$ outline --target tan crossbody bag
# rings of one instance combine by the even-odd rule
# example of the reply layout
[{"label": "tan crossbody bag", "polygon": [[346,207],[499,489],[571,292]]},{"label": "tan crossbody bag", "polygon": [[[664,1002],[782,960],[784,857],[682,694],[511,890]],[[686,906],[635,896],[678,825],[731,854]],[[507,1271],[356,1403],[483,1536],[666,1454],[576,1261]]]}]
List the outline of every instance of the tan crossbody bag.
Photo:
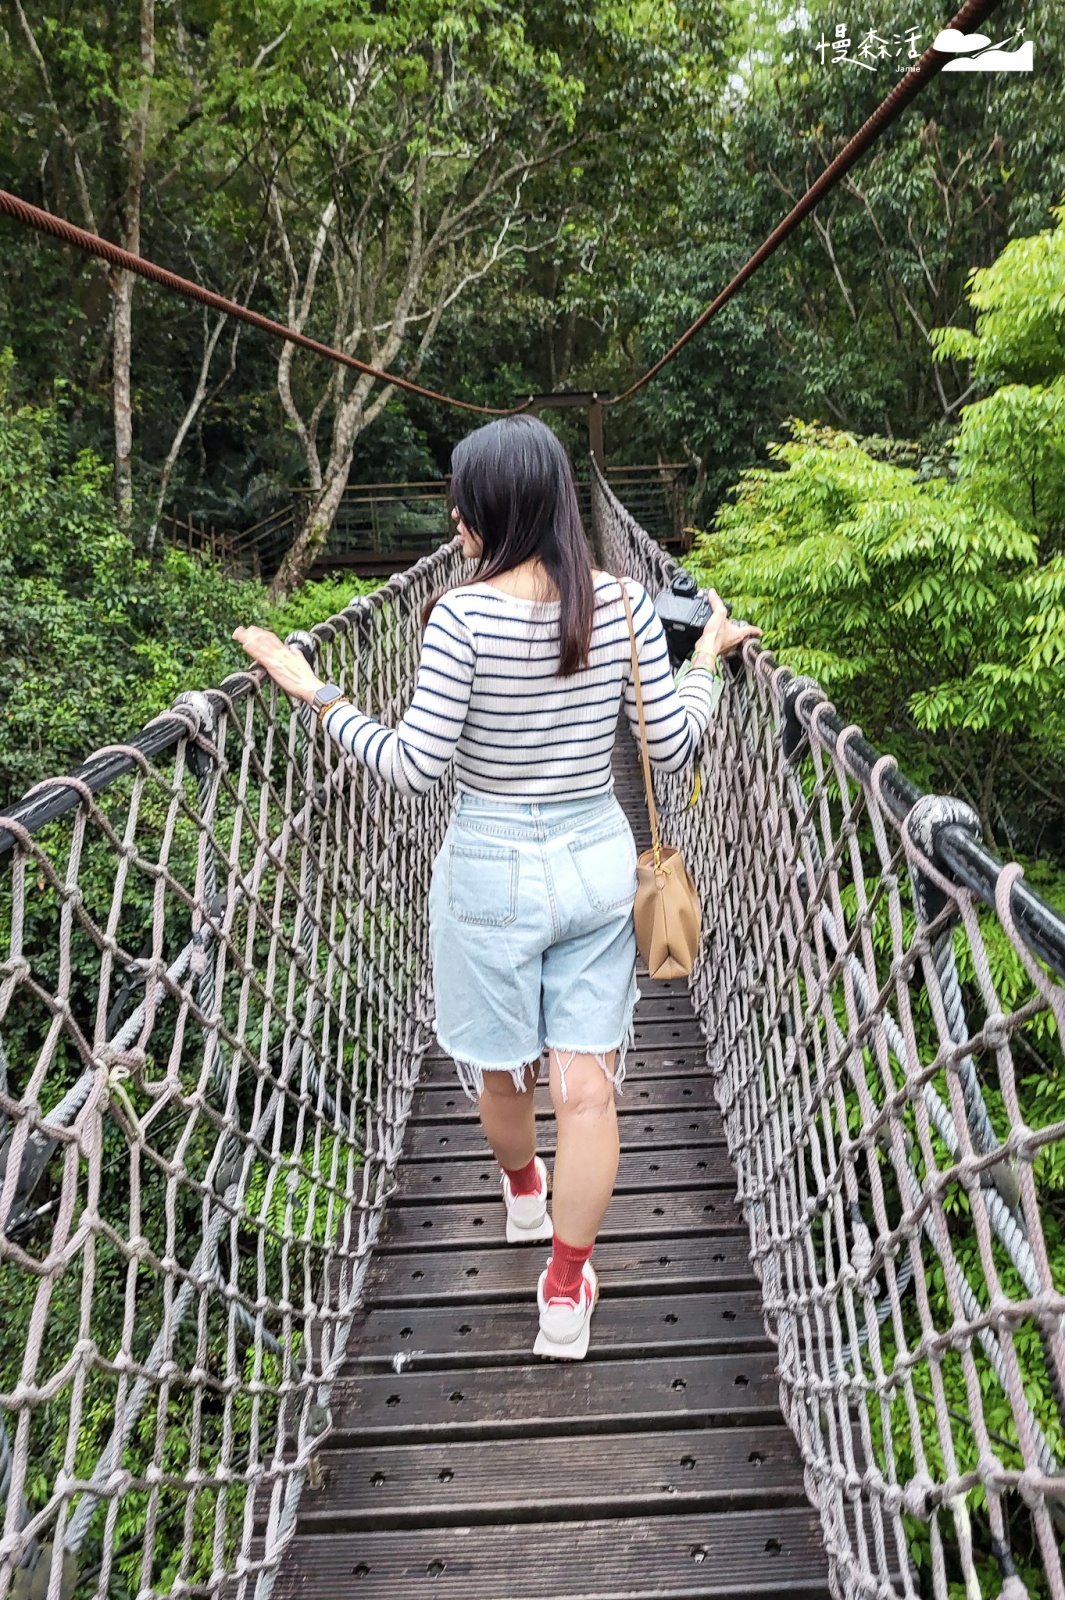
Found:
[{"label": "tan crossbody bag", "polygon": [[652,844],[652,848],[638,856],[634,916],[637,947],[651,978],[667,979],[689,975],[698,951],[701,926],[701,910],[697,891],[679,850],[661,843],[652,784],[636,638],[629,596],[624,581],[620,584],[630,637],[632,670],[639,725],[642,764]]}]

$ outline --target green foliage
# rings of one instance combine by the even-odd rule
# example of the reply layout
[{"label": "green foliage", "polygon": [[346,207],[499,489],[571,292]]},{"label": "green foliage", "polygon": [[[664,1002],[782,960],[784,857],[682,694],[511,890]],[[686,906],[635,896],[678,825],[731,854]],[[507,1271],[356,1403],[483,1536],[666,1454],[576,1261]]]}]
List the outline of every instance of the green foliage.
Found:
[{"label": "green foliage", "polygon": [[[477,276],[508,197],[504,186],[458,253],[472,277],[421,350],[425,318],[412,323],[399,357],[438,387],[490,403],[563,386],[618,389],[686,327],[890,86],[889,76],[821,66],[815,41],[839,19],[828,0],[801,8],[726,0],[581,6],[526,0],[510,9],[462,0],[321,7],[304,0],[230,6],[200,0],[189,15],[158,7],[142,240],[146,252],[227,292],[252,293],[255,305],[287,317],[291,284],[270,207],[273,181],[300,272],[330,196],[352,217],[368,202],[368,152],[390,150],[387,181],[372,198],[373,228],[386,220],[391,258],[374,257],[386,300],[405,267],[413,162],[432,152],[426,183],[444,202],[469,199],[485,162],[463,163],[491,127],[500,161],[550,135],[491,270]],[[960,319],[969,268],[988,265],[1011,236],[1041,228],[1065,184],[1065,79],[1052,0],[1003,0],[1001,30],[1024,26],[1035,45],[1038,72],[1013,78],[950,75],[931,84],[835,194],[644,397],[609,414],[607,447],[615,460],[694,459],[706,513],[791,414],[819,417],[851,432],[919,436],[952,425],[969,381],[958,345],[938,369],[927,362],[928,330]],[[26,0],[22,9],[52,68],[47,89],[16,17],[0,24],[0,79],[6,91],[0,175],[6,186],[85,223],[78,164],[100,229],[123,217],[123,145],[140,76],[136,12]],[[210,522],[249,526],[307,473],[305,452],[277,399],[277,348],[247,331],[231,349],[227,329],[213,359],[204,411],[190,431],[172,479],[174,504]],[[107,287],[102,270],[12,229],[9,278],[0,284],[0,342],[10,341],[41,404],[58,369],[74,387],[73,438],[109,453]],[[199,309],[138,284],[134,333],[139,490],[148,497],[197,379],[208,328]],[[469,418],[398,395],[359,439],[351,469],[353,482],[440,472]],[[329,369],[300,354],[293,370],[294,395],[307,420],[320,392],[319,443],[334,424],[337,396],[322,393]],[[324,264],[307,330],[333,340],[341,314]],[[862,23],[890,35],[900,22],[892,0],[871,0]],[[440,115],[439,67],[461,63],[446,115]],[[381,62],[369,94],[351,63]],[[423,279],[430,297],[444,280],[442,259]]]},{"label": "green foliage", "polygon": [[1065,751],[1059,704],[1065,681],[1062,663],[1036,669],[1031,653],[1049,618],[1038,602],[1039,541],[1007,508],[989,497],[985,472],[979,487],[967,476],[968,412],[958,438],[959,478],[922,481],[919,474],[878,460],[852,436],[795,423],[792,441],[772,448],[773,461],[787,469],[758,468],[744,474],[734,502],[721,510],[713,533],[699,538],[692,565],[746,613],[757,617],[783,659],[843,697],[848,716],[862,722],[871,738],[882,740],[927,782],[960,791],[979,809],[990,839],[1004,826],[1007,839],[1024,826],[1028,807],[1037,798],[1024,776],[1046,782],[1046,759],[1061,762]]},{"label": "green foliage", "polygon": [[260,586],[236,582],[195,558],[168,550],[155,565],[136,553],[116,526],[109,494],[109,469],[87,449],[70,456],[67,431],[58,408],[16,404],[7,394],[7,368],[0,394],[0,576],[6,600],[0,614],[0,797],[10,799],[48,773],[69,770],[95,748],[141,726],[185,689],[216,682],[244,658],[229,636],[238,621],[258,620],[264,612]]},{"label": "green foliage", "polygon": [[[992,264],[971,273],[968,299],[976,314],[975,333],[960,327],[933,329],[931,339],[939,360],[954,358],[971,361],[973,376],[985,384],[1006,383],[1037,384],[1051,381],[1061,373],[1065,328],[1065,225],[1010,242]],[[1065,208],[1053,210],[1060,224],[1065,224]]]},{"label": "green foliage", "polygon": [[[955,433],[932,448],[795,421],[768,461],[743,473],[732,500],[697,542],[689,565],[765,627],[770,645],[790,666],[817,677],[852,719],[926,787],[961,793],[977,808],[988,841],[1033,857],[1026,876],[1051,903],[1065,904],[1065,360],[1060,331],[1065,275],[1065,220],[1054,231],[1008,245],[992,268],[972,276],[976,332],[936,334],[939,354],[969,361],[984,396],[964,409]],[[870,1381],[904,1363],[911,1374],[913,1413],[898,1383],[872,1409],[873,1444],[885,1458],[889,1431],[894,1467],[903,1483],[927,1467],[934,1478],[977,1466],[966,1366],[955,1349],[932,1361],[920,1351],[926,1334],[912,1290],[855,1361],[856,1376]],[[998,1007],[1022,1018],[1012,1037],[1013,1082],[1001,1082],[996,1052],[983,1050],[975,1063],[991,1120],[1000,1139],[1009,1134],[1011,1098],[1028,1128],[1055,1128],[1065,1123],[1065,1063],[1056,1022],[1049,1007],[1029,1015],[1032,981],[998,918],[985,910],[979,922]],[[1012,1348],[1027,1398],[1053,1451],[1060,1455],[1065,1439],[1039,1330],[1028,1321],[1013,1331]],[[1043,1232],[1055,1284],[1065,1275],[1065,1157],[1060,1140],[1050,1139],[1034,1161]],[[974,1340],[970,1354],[994,1448],[1008,1468],[1024,1467],[1011,1407],[984,1348]],[[983,1306],[993,1293],[965,1191],[958,1183],[944,1197],[950,1248]],[[954,1159],[937,1136],[924,1147],[911,1101],[899,1111],[919,1185]],[[1020,1506],[1010,1517],[1012,1550],[1033,1598],[1047,1595],[1030,1524]],[[970,1032],[979,1030],[987,1000],[968,941],[957,931],[955,951]],[[915,981],[906,1000],[920,1061],[934,1063],[939,1042],[927,991]],[[924,1248],[929,1311],[938,1330],[954,1321],[946,1266]],[[858,1089],[849,1085],[841,1107],[821,1110],[832,1143],[863,1124]],[[904,1086],[901,1067],[864,1052],[868,1090],[878,1102]],[[881,973],[889,969],[897,940],[883,901],[866,922]],[[880,1160],[878,1178],[892,1219],[909,1203],[888,1162]],[[979,1551],[989,1549],[986,1500],[979,1489],[965,1499]],[[1028,1292],[998,1243],[993,1262],[1004,1291],[1018,1301]],[[926,1576],[932,1560],[928,1525],[909,1519],[912,1553]],[[882,868],[866,824],[859,820],[858,844],[874,877]],[[938,1384],[952,1419],[950,1448],[940,1432],[933,1398]],[[842,984],[832,1000],[841,1034],[852,1025]],[[992,1594],[1002,1579],[993,1559],[980,1559],[981,1581]],[[858,921],[858,895],[850,883],[840,896],[851,927]],[[930,1082],[945,1101],[952,1093],[945,1071]],[[912,913],[904,910],[902,934],[908,945],[915,934]],[[873,1185],[865,1178],[861,1211],[870,1215]],[[829,1051],[828,1027],[816,1020],[822,1047]]]},{"label": "green foliage", "polygon": [[[63,394],[46,407],[17,403],[8,357],[0,391],[0,570],[6,601],[0,619],[0,784],[7,800],[47,773],[70,770],[98,745],[120,739],[166,707],[180,690],[217,682],[246,658],[229,636],[237,621],[258,620],[287,630],[320,620],[370,583],[315,584],[281,613],[269,613],[260,584],[235,581],[202,561],[171,551],[150,562],[115,525],[107,466],[88,449],[72,450]],[[161,1390],[148,1398],[122,1457],[134,1480],[109,1526],[102,1502],[79,1555],[83,1581],[108,1545],[115,1557],[107,1592],[123,1600],[150,1584],[160,1592],[208,1576],[215,1561],[231,1562],[240,1533],[245,1486],[205,1484],[188,1492],[144,1486],[151,1469],[178,1480],[191,1468],[208,1481],[238,1433],[276,1427],[281,1364],[275,1343],[256,1352],[247,1328],[232,1329],[228,1308],[219,1302],[175,1335],[174,1360],[185,1369],[200,1363],[216,1376],[244,1369],[246,1387],[223,1399],[210,1390],[191,1414],[188,1389]],[[47,1284],[11,1258],[0,1263],[0,1292],[9,1336],[0,1351],[0,1390],[16,1387],[30,1320],[47,1314],[46,1360],[60,1360],[85,1336],[109,1356],[116,1348],[130,1305],[133,1358],[144,1360],[164,1319],[167,1279],[147,1260],[131,1275],[126,1235],[144,1236],[155,1260],[172,1256],[190,1262],[203,1228],[203,1195],[189,1183],[171,1187],[158,1161],[146,1160],[139,1172],[138,1209],[131,1202],[131,1152],[116,1116],[103,1118],[98,1205],[115,1231],[95,1242],[91,1296],[86,1297],[85,1258],[75,1257]],[[165,960],[186,946],[191,930],[187,899],[176,893],[159,904],[158,879],[143,863],[159,859],[165,835],[168,880],[190,890],[196,881],[201,836],[189,813],[170,817],[167,790],[149,782],[137,802],[137,859],[130,863],[115,919],[115,855],[106,833],[90,824],[78,853],[79,922],[71,931],[64,991],[73,1025],[58,1032],[49,1050],[46,1098],[52,1104],[84,1071],[77,1040],[92,1033],[101,980],[101,948],[91,930],[112,923],[122,959],[146,948],[156,927]],[[326,1245],[341,1224],[361,1153],[331,1131],[307,1133],[304,1113],[278,1131],[291,1158],[276,1178],[260,1153],[250,1167],[240,1236],[223,1247],[223,1271],[253,1303],[263,1274],[276,1300],[295,1274],[326,1271]],[[92,1475],[115,1422],[116,1376],[102,1363],[87,1370],[76,1413],[66,1384],[33,1413],[27,1495],[34,1512],[47,1503],[57,1471]],[[18,923],[39,983],[50,992],[59,988],[61,897],[43,866],[31,865]],[[218,995],[221,1011],[244,1050],[243,1074],[233,1059],[239,1115],[250,1125],[258,1103],[248,1061],[277,1060],[284,1047],[284,1018],[247,1017],[238,977]],[[51,1030],[48,1010],[25,987],[9,1000],[3,1026],[8,1094],[22,1095]],[[196,1182],[208,1181],[219,1132],[214,1118],[180,1110],[153,1123],[153,1149],[174,1155]],[[174,1011],[164,1006],[152,1030],[144,1071],[153,1076],[177,1061],[190,1092],[203,1063],[180,1045]],[[30,1254],[47,1248],[58,1193],[54,1162],[42,1173],[17,1241]],[[36,845],[63,876],[72,834],[69,818],[38,831]],[[128,824],[134,779],[121,778],[98,801],[120,837]],[[12,873],[0,874],[0,948],[10,945],[14,920]],[[138,1002],[136,977],[112,986],[110,1028]],[[111,1093],[140,1117],[152,1104],[133,1082]],[[341,1069],[359,1075],[366,1044],[352,1032]],[[262,968],[269,934],[260,926],[242,935]],[[300,1343],[273,1317],[266,1330],[297,1358]],[[144,1533],[154,1523],[154,1567],[144,1575]],[[275,914],[292,923],[291,887],[274,900]],[[275,834],[280,826],[276,796],[263,821]],[[89,1200],[81,1188],[73,1199],[79,1214]],[[185,772],[186,798],[196,784]]]},{"label": "green foliage", "polygon": [[380,585],[382,580],[338,576],[305,583],[283,603],[268,607],[263,624],[283,638],[291,631],[308,629],[343,610],[353,598],[370,593]]},{"label": "green foliage", "polygon": [[[927,783],[961,792],[978,810],[989,841],[1001,837],[1007,847],[1062,849],[1065,812],[1054,783],[1065,770],[1065,570],[1065,360],[1057,333],[1065,284],[1064,223],[1048,235],[1009,246],[987,278],[977,277],[983,311],[971,346],[986,370],[1004,370],[1007,320],[1023,330],[1024,362],[1041,349],[1045,382],[1008,384],[964,409],[946,470],[931,460],[915,467],[894,465],[880,441],[860,441],[851,433],[795,422],[790,441],[771,447],[771,464],[744,473],[732,503],[721,509],[712,532],[699,538],[691,564],[747,613],[756,615],[785,659],[845,698],[847,713],[901,757]],[[1010,284],[1009,263],[1018,265],[1019,285]],[[1048,260],[1057,262],[1056,277],[1042,270]],[[1055,348],[1058,371],[1045,370]]]},{"label": "green foliage", "polygon": [[247,660],[230,635],[238,623],[258,622],[281,634],[310,627],[341,609],[356,595],[370,592],[381,581],[342,577],[305,585],[284,606],[268,608],[260,584],[236,580],[199,558],[165,549],[155,562],[137,553],[115,522],[109,489],[110,469],[88,449],[73,453],[62,407],[19,404],[13,397],[10,358],[0,370],[0,576],[6,596],[0,619],[0,801],[10,802],[43,776],[70,770],[95,749],[140,728],[184,690],[215,684]]},{"label": "green foliage", "polygon": [[[1036,44],[1038,73],[1015,80],[948,77],[934,83],[806,226],[639,401],[609,414],[612,459],[685,456],[697,463],[707,512],[747,466],[735,501],[699,542],[693,564],[768,628],[774,650],[820,679],[926,785],[962,791],[979,808],[988,838],[1036,856],[1030,876],[1060,901],[1065,840],[1065,365],[1062,360],[1064,229],[1012,238],[1041,228],[1065,181],[1065,98],[1053,0],[1004,0],[1003,30],[1023,19]],[[403,0],[398,5],[196,0],[159,11],[143,229],[145,252],[232,293],[286,317],[292,283],[270,205],[281,211],[301,266],[330,199],[361,215],[370,149],[390,151],[371,229],[374,278],[387,300],[403,277],[413,174],[428,159],[428,186],[443,209],[468,203],[486,171],[539,142],[551,156],[529,175],[498,261],[477,277],[510,197],[504,185],[454,259],[471,280],[422,351],[427,307],[446,279],[444,256],[426,273],[426,298],[398,356],[438,387],[487,403],[566,385],[620,389],[702,309],[890,85],[818,65],[812,40],[839,17],[827,0],[805,6],[551,1]],[[108,287],[102,270],[12,230],[0,338],[13,344],[33,403],[0,406],[0,803],[245,660],[229,637],[235,621],[261,620],[282,633],[311,625],[371,586],[343,579],[308,586],[270,611],[260,591],[177,553],[147,562],[115,528],[108,493]],[[135,8],[22,0],[46,55],[47,84],[12,13],[0,25],[4,184],[84,223],[79,170],[101,231],[118,237],[124,224],[123,148],[141,81]],[[253,523],[306,472],[306,455],[277,402],[277,348],[246,333],[226,365],[227,331],[173,481],[176,504],[229,526]],[[147,500],[196,380],[207,327],[197,309],[138,284],[134,330],[140,492]],[[359,440],[351,480],[433,476],[469,419],[396,396]],[[285,1227],[320,1245],[327,1203],[301,1165],[270,1186],[260,1165],[249,1180],[270,1271],[279,1270]],[[1060,1049],[1043,1013],[1025,1025],[1033,1069],[1020,1084],[1029,1125],[1043,1127],[1065,1115]],[[171,1586],[178,1560],[142,1579],[139,1550],[149,1496],[134,1490],[118,1512],[115,1596]],[[375,360],[377,314],[338,293],[328,262],[307,330],[333,340],[343,312]],[[102,1348],[122,1317],[123,1262],[102,1240],[93,1317]],[[298,357],[295,397],[327,437],[338,401],[325,369]],[[39,1411],[37,1504],[64,1460],[63,1403]],[[78,1339],[81,1284],[68,1272],[50,1296],[49,1341],[66,1350]],[[988,921],[988,954],[1003,1005],[1015,1005],[1027,982],[1010,943]],[[114,1388],[94,1380],[85,1396],[84,1472],[110,1424]],[[113,864],[87,849],[81,880],[89,915],[106,919]],[[133,951],[149,923],[154,882],[133,875],[120,935]],[[14,1009],[4,1026],[13,1062],[33,1060],[47,1018]],[[190,1508],[196,1573],[211,1569],[215,1495],[201,1493]],[[41,877],[29,913],[32,942],[44,950],[63,906]],[[90,1008],[99,953],[79,934],[74,950],[74,1010]],[[1065,1189],[1065,1160],[1055,1142],[1038,1157],[1037,1181],[1055,1206]],[[165,1470],[180,1473],[188,1458],[178,1395],[166,1423]],[[138,1286],[138,1331],[158,1327],[160,1286],[146,1269]],[[0,1297],[24,1327],[34,1283],[8,1270]],[[461,63],[446,117],[434,115],[433,85],[447,62]],[[196,840],[178,823],[171,870],[190,882]],[[959,1255],[978,1277],[963,1199],[952,1219]],[[160,1417],[148,1406],[130,1459],[148,1461]],[[247,1350],[245,1381],[279,1377],[275,1356]],[[942,1368],[949,1403],[963,1413],[968,1402],[954,1356]],[[789,414],[835,422],[797,424],[764,466],[761,453]],[[899,21],[890,0],[871,0],[862,21],[888,30]],[[222,1417],[207,1416],[200,1465],[215,1458]],[[2,1387],[15,1384],[21,1340],[0,1354]],[[1005,1402],[985,1385],[990,1425],[1008,1431]],[[63,1041],[52,1080],[62,1085],[80,1066]],[[234,1488],[217,1526],[239,1521],[242,1490]],[[371,96],[348,68],[377,60]],[[339,1182],[335,1149],[322,1148],[316,1168]],[[159,1547],[182,1542],[172,1505]],[[1056,1261],[1065,1249],[1055,1210],[1047,1227]],[[248,1394],[233,1402],[242,1427],[253,1425]],[[117,1137],[111,1183],[127,1182]],[[1039,1351],[1024,1347],[1024,1371],[1039,1371]],[[146,831],[164,821],[145,800]]]},{"label": "green foliage", "polygon": [[[1005,0],[995,14],[996,39],[1023,26],[1039,63],[1034,75],[942,76],[929,84],[838,187],[642,398],[612,414],[610,440],[616,459],[699,458],[710,506],[791,415],[821,419],[849,432],[915,438],[953,426],[970,381],[958,344],[938,368],[928,361],[929,329],[964,319],[966,282],[973,266],[987,268],[1010,238],[1044,228],[1065,187],[1065,71],[1057,41],[1061,15],[1053,0]],[[736,5],[740,29],[728,89],[716,104],[710,146],[687,172],[681,199],[667,218],[656,204],[660,231],[634,259],[622,301],[615,369],[598,368],[601,386],[622,387],[640,367],[661,354],[714,296],[895,84],[894,63],[875,72],[821,62],[816,43],[846,20],[856,41],[869,28],[891,39],[904,20],[894,0],[871,0],[858,15],[844,16],[830,0],[805,5]],[[930,43],[936,23],[929,12],[909,19],[925,28],[920,46]],[[1017,372],[1020,381],[1039,381],[1036,372]]]},{"label": "green foliage", "polygon": [[[875,1312],[887,1310],[886,1262],[854,1308],[861,1337],[847,1365],[867,1388],[874,1451],[904,1485],[926,1469],[935,1480],[976,1467],[978,1451],[963,1357],[957,1348],[929,1352],[929,1325],[944,1333],[955,1320],[950,1268],[942,1260],[942,1232],[934,1242],[918,1232],[922,1268],[928,1287],[927,1316],[912,1285],[908,1245],[893,1259],[900,1307],[877,1328]],[[956,1156],[916,1109],[912,1076],[898,1059],[870,1046],[868,1033],[861,1049],[847,1057],[841,1097],[814,1096],[817,1137],[823,1148],[838,1149],[846,1135],[856,1142],[873,1106],[897,1094],[892,1117],[902,1128],[891,1159],[888,1135],[854,1164],[864,1219],[883,1213],[894,1230],[915,1196],[899,1182],[899,1156],[905,1149],[919,1190],[932,1191],[934,1175],[953,1166]],[[1010,1100],[1016,1099],[1022,1123],[1032,1129],[1059,1128],[1065,1118],[1065,1062],[1054,1012],[1048,1007],[1020,1019],[1011,1036]],[[848,929],[862,924],[887,993],[887,976],[900,945],[912,949],[917,928],[913,908],[904,896],[896,917],[885,896],[861,895],[844,867],[838,895]],[[1055,1404],[1054,1387],[1036,1322],[1027,1318],[1012,1329],[1012,1350],[1026,1397],[1056,1455],[1065,1447],[1065,1423]],[[965,1185],[956,1181],[941,1189],[948,1247],[981,1305],[987,1307],[993,1293]],[[854,1036],[854,999],[841,973],[831,986],[831,1006],[838,1032],[832,1039],[822,989],[798,980],[807,1055],[841,1061],[840,1039]],[[1031,1012],[1032,981],[994,913],[982,908],[978,918],[998,1005],[1003,1013]],[[1034,1160],[1042,1233],[1056,1286],[1065,1278],[1062,1140],[1052,1138]],[[968,1347],[992,1444],[1006,1466],[1020,1472],[1024,1464],[1010,1402],[979,1339]],[[1018,1499],[1009,1514],[1011,1554],[1025,1574],[1031,1600],[1048,1600],[1032,1525]],[[920,976],[908,984],[905,1008],[920,1063],[935,1063],[939,1040],[927,988]],[[969,941],[961,928],[954,929],[953,946],[969,1030],[975,1035],[986,1018],[986,1004]],[[984,1048],[975,1063],[991,1122],[1000,1140],[1011,1130],[998,1053]],[[961,1501],[972,1518],[983,1594],[997,1595],[1002,1577],[990,1555],[985,1493],[979,1486]],[[810,1232],[820,1269],[829,1279],[839,1270],[831,1205]],[[905,1517],[911,1554],[922,1570],[919,1592],[932,1592],[928,1522]],[[1003,1246],[995,1241],[991,1255],[1003,1291],[1021,1303],[1029,1296]],[[1040,863],[1028,874],[1038,890],[1060,905],[1065,903],[1065,873]],[[868,890],[884,864],[859,808],[858,838]],[[950,1576],[957,1571],[954,1529],[949,1512],[940,1522]],[[931,1075],[930,1087],[946,1105],[958,1089],[947,1070]],[[941,1431],[933,1396],[940,1387],[950,1418],[950,1440]],[[830,776],[825,797],[838,817],[840,791]],[[965,1600],[966,1589],[950,1587],[951,1600]],[[902,1375],[912,1384],[912,1410]]]},{"label": "green foliage", "polygon": [[[308,331],[375,362],[429,373],[435,340],[442,341],[447,388],[509,399],[516,368],[519,393],[564,381],[575,352],[562,330],[549,357],[542,324],[579,317],[585,350],[612,317],[629,262],[707,137],[714,99],[728,69],[732,28],[728,0],[567,3],[550,0],[403,0],[400,4],[198,0],[189,8],[156,7],[140,248],[173,268],[286,319],[299,311],[301,275],[320,224],[329,242],[305,311]],[[0,81],[4,88],[0,183],[113,238],[125,228],[130,124],[146,81],[138,35],[139,13],[90,0],[74,9],[51,0],[30,0],[0,20]],[[345,376],[301,353],[292,370],[292,398],[318,445],[309,443],[278,397],[278,347],[257,335],[225,329],[209,367],[205,407],[186,437],[170,484],[173,504],[208,520],[250,525],[287,486],[306,481],[314,448],[332,471],[330,440],[345,393]],[[76,391],[75,435],[105,456],[111,449],[108,378],[110,289],[104,270],[12,229],[12,274],[0,283],[0,344],[11,342],[41,404],[60,370]],[[149,501],[186,406],[196,390],[212,322],[196,307],[138,283],[133,332],[138,492]],[[359,441],[351,466],[352,481],[428,476],[442,469],[465,420],[394,398]],[[514,299],[520,304],[512,351],[502,352],[483,298]],[[392,335],[390,323],[409,286],[411,295]]]}]

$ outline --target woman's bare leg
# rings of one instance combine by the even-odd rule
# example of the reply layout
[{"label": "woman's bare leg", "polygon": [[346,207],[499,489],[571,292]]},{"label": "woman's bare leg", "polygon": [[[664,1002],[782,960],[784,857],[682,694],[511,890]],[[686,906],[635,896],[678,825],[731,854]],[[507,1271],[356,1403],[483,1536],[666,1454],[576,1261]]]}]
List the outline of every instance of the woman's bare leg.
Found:
[{"label": "woman's bare leg", "polygon": [[[550,1084],[558,1131],[552,1188],[553,1192],[552,1217],[557,1238],[576,1248],[593,1245],[610,1200],[617,1174],[620,1150],[613,1084],[608,1079],[595,1055],[564,1053],[566,1098],[562,1097],[562,1074],[557,1051],[550,1051]],[[617,1052],[610,1052],[603,1057],[612,1073]]]},{"label": "woman's bare leg", "polygon": [[538,1062],[525,1067],[526,1090],[522,1092],[516,1088],[509,1071],[484,1071],[484,1090],[479,1099],[479,1112],[482,1127],[500,1166],[510,1171],[521,1171],[536,1155],[536,1138],[533,1088],[539,1068]]}]

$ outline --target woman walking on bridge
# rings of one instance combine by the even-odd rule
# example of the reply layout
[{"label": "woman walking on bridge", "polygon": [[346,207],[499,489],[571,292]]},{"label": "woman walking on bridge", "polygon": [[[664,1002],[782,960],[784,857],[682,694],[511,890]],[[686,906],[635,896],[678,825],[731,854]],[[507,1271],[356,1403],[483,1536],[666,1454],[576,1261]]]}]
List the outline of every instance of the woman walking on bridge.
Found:
[{"label": "woman walking on bridge", "polygon": [[[464,555],[476,561],[475,579],[445,592],[428,607],[415,695],[394,731],[359,712],[335,685],[322,684],[301,655],[261,628],[237,629],[236,637],[285,692],[314,706],[328,734],[383,781],[410,795],[426,792],[454,760],[458,801],[432,874],[429,905],[437,1038],[456,1066],[501,1169],[508,1242],[554,1239],[551,1258],[539,1281],[537,1354],[566,1359],[584,1358],[599,1287],[590,1256],[616,1180],[620,1145],[615,1107],[636,1000],[634,903],[636,850],[627,820],[613,794],[611,757],[621,705],[636,730],[630,635],[621,582],[591,565],[568,459],[554,433],[538,420],[521,415],[481,427],[456,446],[450,488]],[[692,762],[720,694],[718,659],[760,630],[731,623],[718,597],[680,690],[674,688],[662,627],[649,597],[637,583],[623,579],[631,607],[652,764],[672,772]],[[537,1152],[532,1089],[545,1050],[558,1132],[549,1217],[547,1169]]]}]

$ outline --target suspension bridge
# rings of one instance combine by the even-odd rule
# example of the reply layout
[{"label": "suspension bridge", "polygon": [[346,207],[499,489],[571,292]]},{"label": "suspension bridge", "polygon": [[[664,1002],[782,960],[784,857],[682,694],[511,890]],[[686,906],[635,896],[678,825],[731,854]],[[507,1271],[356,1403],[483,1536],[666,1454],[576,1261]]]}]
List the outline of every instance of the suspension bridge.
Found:
[{"label": "suspension bridge", "polygon": [[[1041,1124],[1025,1051],[1065,1018],[1065,921],[980,844],[973,815],[956,800],[923,796],[805,681],[748,644],[700,755],[701,798],[689,805],[691,777],[658,777],[658,802],[702,892],[706,930],[690,986],[645,984],[622,1113],[624,1166],[599,1253],[604,1298],[588,1363],[532,1364],[530,1309],[540,1253],[506,1247],[489,1160],[432,1037],[425,895],[452,801],[447,781],[419,802],[377,789],[252,669],[178,701],[134,738],[99,751],[76,773],[41,783],[1,821],[0,1296],[4,1334],[0,1389],[0,1596],[419,1595],[503,1597],[775,1595],[1061,1597],[1065,1438],[1060,1227],[1038,1178],[1061,1150],[1065,1126]],[[414,686],[422,602],[464,570],[450,544],[296,640],[328,676],[387,723],[398,719]],[[592,514],[610,566],[659,591],[673,564],[595,474]],[[632,747],[621,738],[618,792],[635,809]]]},{"label": "suspension bridge", "polygon": [[[538,1253],[505,1247],[491,1161],[432,1041],[426,891],[453,799],[448,779],[417,803],[377,789],[254,669],[179,699],[132,738],[99,751],[74,773],[40,782],[0,824],[0,1599],[432,1595],[477,1600],[621,1600],[803,1595],[888,1600],[1065,1600],[1065,1227],[1059,1198],[1065,1125],[1046,1116],[1039,1084],[1065,1033],[1065,919],[982,844],[975,815],[955,798],[923,795],[805,680],[748,643],[690,776],[657,779],[660,814],[694,870],[705,927],[690,985],[645,983],[624,1095],[621,1177],[597,1254],[604,1294],[587,1363],[541,1367],[528,1354]],[[465,573],[451,543],[293,641],[361,707],[394,724],[414,690],[422,604]],[[89,254],[380,382],[468,412],[497,412],[374,368],[0,190],[0,213]],[[649,383],[785,241],[944,63],[931,46],[691,327],[610,406]],[[673,560],[622,504],[636,485],[603,477],[597,419],[589,507],[601,559],[656,594],[671,581]],[[301,522],[296,502],[250,532],[245,564],[270,569]],[[614,766],[619,794],[640,826],[632,750],[623,734]],[[192,547],[233,556],[190,517],[179,531]],[[966,0],[950,27],[970,31],[995,0]]]}]

